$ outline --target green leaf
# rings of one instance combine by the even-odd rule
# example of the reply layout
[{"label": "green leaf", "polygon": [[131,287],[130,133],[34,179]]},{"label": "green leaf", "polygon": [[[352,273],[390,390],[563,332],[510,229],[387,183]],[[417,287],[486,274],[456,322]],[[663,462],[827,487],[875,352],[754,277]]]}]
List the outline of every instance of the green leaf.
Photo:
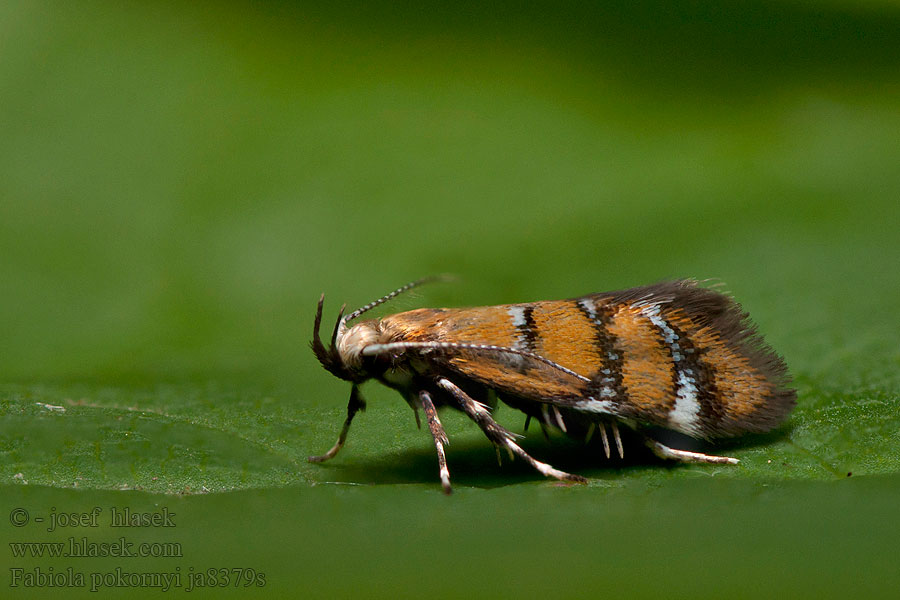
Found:
[{"label": "green leaf", "polygon": [[[34,585],[30,592],[89,598],[92,575],[104,592],[159,593],[151,578],[110,589],[117,572],[181,575],[179,587],[210,582],[207,569],[244,568],[236,595],[322,597],[475,596],[892,597],[900,587],[896,559],[900,486],[900,184],[896,82],[900,15],[889,3],[745,4],[643,2],[558,8],[434,5],[394,10],[348,6],[7,3],[0,10],[0,359],[0,478],[3,584],[26,594],[25,575],[82,573],[86,585]],[[433,444],[400,396],[373,383],[364,387],[369,409],[357,417],[343,452],[327,464],[306,462],[331,447],[344,420],[349,387],[321,369],[308,347],[316,299],[327,291],[326,321],[419,276],[445,272],[461,277],[397,299],[378,314],[424,306],[460,306],[570,297],[678,277],[721,278],[788,364],[798,390],[798,407],[777,431],[697,448],[741,459],[736,467],[665,464],[626,438],[626,460],[606,460],[600,446],[529,431],[522,445],[538,459],[590,478],[584,487],[548,481],[519,461],[498,463],[493,448],[462,414],[442,413],[454,495],[441,495]],[[17,557],[15,543],[87,541],[176,544],[182,553],[172,557]],[[175,514],[175,527],[112,528],[112,508]],[[99,524],[48,529],[54,515],[89,515],[99,506]],[[497,419],[519,433],[523,416],[501,406]],[[195,587],[193,595],[225,595],[225,588]]]}]

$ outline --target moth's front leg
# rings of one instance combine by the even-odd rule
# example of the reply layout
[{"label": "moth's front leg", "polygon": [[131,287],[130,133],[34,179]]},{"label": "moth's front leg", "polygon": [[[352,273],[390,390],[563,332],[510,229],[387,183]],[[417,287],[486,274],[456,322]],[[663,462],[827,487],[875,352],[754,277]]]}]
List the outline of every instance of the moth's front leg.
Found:
[{"label": "moth's front leg", "polygon": [[365,410],[366,404],[359,391],[358,386],[354,385],[352,387],[347,409],[347,416],[337,441],[332,448],[323,455],[308,457],[308,461],[315,463],[323,462],[332,458],[340,451],[344,444],[352,421],[358,411]]},{"label": "moth's front leg", "polygon": [[554,468],[550,465],[536,460],[515,443],[513,434],[494,421],[487,407],[473,399],[460,388],[446,378],[438,378],[437,385],[448,391],[459,403],[461,407],[472,420],[476,422],[491,442],[498,446],[503,446],[509,451],[521,457],[533,467],[545,476],[563,480],[586,483],[587,479],[581,476],[565,472]]},{"label": "moth's front leg", "polygon": [[444,448],[444,444],[450,444],[438,416],[435,406],[429,393],[425,390],[421,390],[418,395],[420,403],[426,416],[429,427],[434,440],[439,462],[441,482],[444,493],[449,494],[452,492]]}]

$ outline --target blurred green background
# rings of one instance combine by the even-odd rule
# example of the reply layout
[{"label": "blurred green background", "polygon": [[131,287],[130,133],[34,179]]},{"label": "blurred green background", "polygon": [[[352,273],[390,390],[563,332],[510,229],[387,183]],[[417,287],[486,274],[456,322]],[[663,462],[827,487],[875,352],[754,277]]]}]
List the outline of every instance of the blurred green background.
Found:
[{"label": "blurred green background", "polygon": [[[588,594],[756,597],[778,595],[891,597],[899,587],[900,380],[900,7],[889,1],[672,2],[649,1],[605,3],[457,3],[7,2],[0,5],[0,469],[4,542],[119,538],[113,528],[48,532],[35,525],[7,526],[6,512],[22,506],[35,515],[113,506],[177,512],[178,528],[128,531],[131,538],[183,543],[181,559],[24,559],[1,545],[4,589],[16,569],[155,572],[240,566],[264,570],[267,586],[214,591],[320,597],[472,596],[581,597]],[[341,425],[349,389],[320,368],[307,347],[317,295],[327,291],[326,322],[344,301],[355,308],[420,275],[448,272],[460,277],[397,300],[391,310],[563,298],[679,277],[722,279],[792,368],[799,406],[780,431],[708,449],[742,458],[739,468],[665,465],[633,447],[626,462],[605,461],[596,447],[530,437],[524,444],[538,457],[591,477],[589,486],[559,487],[518,464],[500,466],[476,427],[457,415],[445,415],[455,496],[441,497],[432,442],[396,394],[368,385],[369,411],[357,419],[346,450],[330,464],[309,465],[304,457],[328,449]],[[519,431],[519,415],[500,408],[500,421]],[[60,597],[95,596],[83,588],[55,588]],[[46,594],[18,586],[11,597]]]}]

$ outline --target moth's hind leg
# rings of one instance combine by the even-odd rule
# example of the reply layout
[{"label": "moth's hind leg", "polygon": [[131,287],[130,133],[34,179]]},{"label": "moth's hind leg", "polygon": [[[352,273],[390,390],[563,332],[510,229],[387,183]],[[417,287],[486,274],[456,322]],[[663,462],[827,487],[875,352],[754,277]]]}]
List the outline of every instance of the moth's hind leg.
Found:
[{"label": "moth's hind leg", "polygon": [[738,459],[729,457],[710,455],[671,448],[645,435],[644,439],[646,444],[653,452],[657,456],[664,459],[669,459],[689,463],[735,464],[739,463]]},{"label": "moth's hind leg", "polygon": [[554,468],[550,465],[536,460],[527,453],[514,441],[515,435],[496,423],[493,419],[487,407],[473,399],[464,391],[446,378],[440,378],[437,382],[438,386],[449,392],[457,400],[464,411],[472,420],[476,422],[491,442],[498,446],[504,447],[510,452],[521,457],[544,476],[551,477],[561,480],[586,483],[587,479],[581,476],[568,473]]}]

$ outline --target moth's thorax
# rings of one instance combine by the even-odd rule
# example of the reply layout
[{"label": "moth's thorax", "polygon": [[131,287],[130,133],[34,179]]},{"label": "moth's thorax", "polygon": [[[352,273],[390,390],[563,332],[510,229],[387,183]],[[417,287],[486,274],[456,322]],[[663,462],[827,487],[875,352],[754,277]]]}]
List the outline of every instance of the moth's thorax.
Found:
[{"label": "moth's thorax", "polygon": [[337,335],[336,346],[341,360],[347,368],[358,370],[363,368],[363,350],[368,346],[375,344],[384,344],[397,341],[416,339],[425,334],[434,334],[442,329],[439,323],[429,322],[421,322],[424,315],[430,316],[437,311],[424,309],[419,311],[413,311],[387,316],[381,319],[369,320],[358,323],[351,327],[341,326]]}]

